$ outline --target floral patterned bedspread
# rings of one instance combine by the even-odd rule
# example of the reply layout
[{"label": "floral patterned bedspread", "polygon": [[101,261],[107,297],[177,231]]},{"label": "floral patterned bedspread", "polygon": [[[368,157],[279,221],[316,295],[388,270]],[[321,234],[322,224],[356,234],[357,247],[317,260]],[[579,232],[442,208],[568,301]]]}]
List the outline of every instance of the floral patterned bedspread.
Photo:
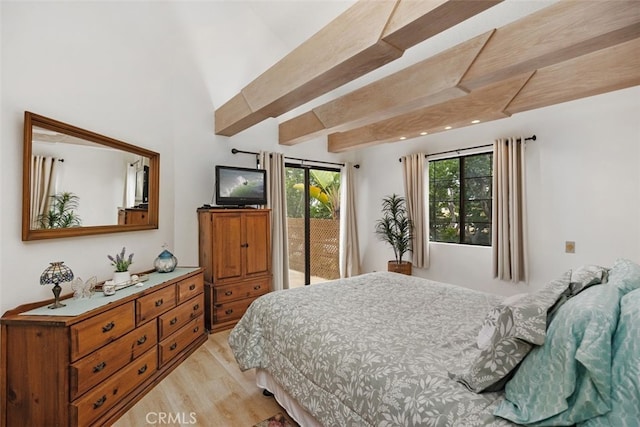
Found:
[{"label": "floral patterned bedspread", "polygon": [[256,300],[230,334],[229,342],[241,369],[264,368],[309,412],[325,426],[504,426],[514,425],[491,414],[502,397],[501,393],[475,394],[448,377],[447,372],[469,363],[479,351],[474,343],[485,315],[502,298],[460,287],[394,273],[378,272],[345,279],[267,294]]}]

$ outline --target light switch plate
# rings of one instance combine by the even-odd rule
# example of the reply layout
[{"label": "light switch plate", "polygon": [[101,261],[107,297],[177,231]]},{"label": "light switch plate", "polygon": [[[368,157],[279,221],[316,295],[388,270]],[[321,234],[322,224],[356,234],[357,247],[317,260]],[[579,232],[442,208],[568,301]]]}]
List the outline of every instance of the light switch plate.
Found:
[{"label": "light switch plate", "polygon": [[573,241],[566,241],[565,244],[565,252],[568,253],[575,253],[575,242]]}]

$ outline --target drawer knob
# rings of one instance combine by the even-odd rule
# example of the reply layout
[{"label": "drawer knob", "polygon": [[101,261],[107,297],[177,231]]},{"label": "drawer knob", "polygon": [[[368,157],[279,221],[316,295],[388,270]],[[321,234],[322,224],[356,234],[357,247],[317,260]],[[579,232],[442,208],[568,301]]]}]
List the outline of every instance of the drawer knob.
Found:
[{"label": "drawer knob", "polygon": [[94,401],[93,408],[94,409],[96,409],[100,407],[105,403],[107,399],[106,395],[103,395],[102,397],[95,402]]},{"label": "drawer knob", "polygon": [[241,244],[241,247],[244,248],[248,248],[249,246],[249,244],[247,243]]},{"label": "drawer knob", "polygon": [[260,285],[256,285],[255,287],[254,285],[254,290],[258,290],[262,288],[261,287]]},{"label": "drawer knob", "polygon": [[158,307],[162,305],[163,303],[163,299],[160,299],[155,302],[155,306]]},{"label": "drawer knob", "polygon": [[233,291],[226,291],[225,294],[225,296],[231,296],[233,293]]},{"label": "drawer knob", "polygon": [[176,349],[177,348],[177,344],[175,341],[169,348],[170,351],[172,351]]},{"label": "drawer knob", "polygon": [[195,311],[199,309],[199,304],[195,304],[193,307],[193,311]]},{"label": "drawer knob", "polygon": [[199,326],[197,326],[193,329],[193,333],[197,333],[199,330]]},{"label": "drawer knob", "polygon": [[96,373],[102,371],[106,366],[107,365],[105,361],[103,361],[97,365],[93,368],[93,372]]},{"label": "drawer knob", "polygon": [[170,320],[169,324],[171,325],[175,325],[177,322],[178,320],[175,316],[174,318]]},{"label": "drawer knob", "polygon": [[191,290],[191,291],[195,289],[196,288],[196,284],[192,284],[189,286],[189,290]]},{"label": "drawer knob", "polygon": [[147,339],[147,335],[145,333],[145,335],[138,339],[137,342],[138,345],[141,345],[145,343]]},{"label": "drawer knob", "polygon": [[146,373],[147,368],[147,364],[146,364],[138,370],[138,374],[140,375],[144,373],[145,371]]},{"label": "drawer knob", "polygon": [[105,333],[110,331],[115,327],[115,323],[112,321],[102,327],[102,332]]},{"label": "drawer knob", "polygon": [[227,309],[225,312],[225,314],[229,315],[233,313],[233,309]]}]

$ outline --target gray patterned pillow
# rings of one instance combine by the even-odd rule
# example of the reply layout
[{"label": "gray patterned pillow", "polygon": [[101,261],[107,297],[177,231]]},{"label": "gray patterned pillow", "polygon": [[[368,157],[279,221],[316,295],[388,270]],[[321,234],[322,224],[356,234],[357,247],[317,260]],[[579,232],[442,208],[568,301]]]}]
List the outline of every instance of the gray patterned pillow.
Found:
[{"label": "gray patterned pillow", "polygon": [[590,286],[607,282],[609,269],[607,268],[594,265],[586,265],[572,271],[571,274],[571,282],[569,287],[562,294],[548,312],[547,325],[552,321],[560,307],[571,298],[575,296]]},{"label": "gray patterned pillow", "polygon": [[571,296],[574,296],[588,287],[593,285],[607,282],[609,268],[607,268],[595,265],[586,265],[574,270],[571,275],[571,283],[570,288],[571,292]]},{"label": "gray patterned pillow", "polygon": [[471,365],[463,372],[449,372],[449,377],[463,384],[472,391],[477,392],[495,389],[495,384],[499,385],[524,358],[534,345],[543,345],[546,334],[547,312],[560,296],[570,285],[571,271],[567,271],[561,278],[550,282],[541,290],[524,296],[508,304],[501,303],[490,311],[485,321],[495,325],[494,332],[486,347],[482,348]]}]

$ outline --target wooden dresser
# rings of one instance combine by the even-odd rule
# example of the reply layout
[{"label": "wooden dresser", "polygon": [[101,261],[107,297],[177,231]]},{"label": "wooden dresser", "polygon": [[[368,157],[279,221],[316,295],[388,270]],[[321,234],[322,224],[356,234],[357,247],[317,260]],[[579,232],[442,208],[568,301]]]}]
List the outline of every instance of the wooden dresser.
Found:
[{"label": "wooden dresser", "polygon": [[149,223],[148,213],[148,209],[136,208],[118,208],[118,225],[145,225]]},{"label": "wooden dresser", "polygon": [[204,323],[204,292],[202,268],[180,267],[170,273],[149,273],[149,280],[140,287],[127,287],[108,297],[97,291],[90,299],[64,299],[65,307],[53,310],[46,308],[46,303],[29,304],[8,312],[0,319],[1,331],[1,426],[75,426],[110,425],[208,339]]},{"label": "wooden dresser", "polygon": [[271,268],[270,209],[198,209],[199,231],[199,264],[204,268],[205,290],[205,317],[206,327],[213,332],[233,327],[253,301],[270,290],[272,277]]}]

